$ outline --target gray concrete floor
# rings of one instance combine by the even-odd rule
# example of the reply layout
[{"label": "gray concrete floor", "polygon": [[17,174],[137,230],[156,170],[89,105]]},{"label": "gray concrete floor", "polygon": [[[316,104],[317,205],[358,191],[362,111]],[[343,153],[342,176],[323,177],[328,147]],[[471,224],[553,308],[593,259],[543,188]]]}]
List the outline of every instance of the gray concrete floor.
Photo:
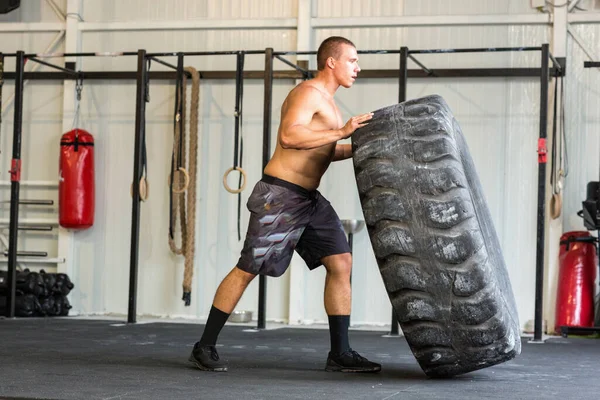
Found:
[{"label": "gray concrete floor", "polygon": [[208,373],[190,366],[187,359],[193,344],[201,335],[203,325],[158,322],[126,325],[121,321],[57,318],[53,319],[0,319],[0,398],[43,399],[331,399],[339,398],[350,399],[554,399],[596,398],[600,390],[597,368],[600,364],[600,339],[550,337],[542,344],[531,344],[527,338],[523,338],[523,352],[519,357],[506,363],[449,379],[429,379],[423,374],[403,337],[386,337],[382,331],[353,330],[350,334],[352,348],[369,358],[383,364],[380,374],[352,374],[330,373],[323,371],[329,346],[329,335],[326,329],[288,328],[259,331],[253,331],[246,326],[227,324],[221,334],[218,350],[230,366],[227,373]]}]

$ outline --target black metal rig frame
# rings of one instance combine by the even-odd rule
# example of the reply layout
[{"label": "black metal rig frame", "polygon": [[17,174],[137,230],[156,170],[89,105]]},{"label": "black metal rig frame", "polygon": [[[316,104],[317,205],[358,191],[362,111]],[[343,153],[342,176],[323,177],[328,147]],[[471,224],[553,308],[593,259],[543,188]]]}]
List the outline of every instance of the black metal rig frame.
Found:
[{"label": "black metal rig frame", "polygon": [[[117,80],[122,79],[137,81],[133,182],[140,182],[142,171],[142,153],[145,140],[145,107],[148,83],[152,79],[176,79],[176,72],[166,71],[148,72],[147,61],[151,59],[169,67],[176,69],[173,65],[160,61],[155,57],[186,56],[234,55],[241,54],[265,54],[265,67],[263,71],[244,71],[243,79],[262,79],[264,83],[263,158],[263,169],[270,159],[271,133],[272,89],[274,79],[304,79],[312,77],[314,72],[296,65],[282,57],[288,55],[315,55],[316,51],[295,51],[275,52],[271,47],[264,50],[237,51],[149,53],[142,49],[135,52],[111,53],[66,53],[51,55],[26,54],[22,51],[11,54],[0,53],[0,57],[16,57],[16,72],[3,74],[5,79],[15,79],[13,154],[11,173],[11,199],[8,271],[9,295],[7,301],[7,317],[14,317],[14,311],[20,171],[23,94],[23,83],[25,79],[38,80],[57,80],[80,79],[90,80],[105,79]],[[539,341],[542,337],[542,307],[543,291],[546,171],[546,150],[549,81],[551,76],[557,77],[565,74],[564,60],[558,61],[551,55],[548,43],[538,47],[522,47],[410,50],[406,47],[394,50],[370,50],[358,51],[359,54],[399,54],[399,69],[362,70],[360,74],[362,78],[397,78],[399,82],[398,102],[406,101],[408,78],[530,77],[540,79],[540,116],[538,156],[539,169],[538,178],[537,244],[536,261],[535,326],[534,340]],[[485,68],[429,69],[414,57],[415,54],[465,53],[488,52],[520,52],[525,51],[541,51],[541,68]],[[92,57],[96,56],[137,56],[137,71],[80,72],[43,62],[43,64],[59,70],[59,72],[24,72],[25,59],[41,63],[40,57]],[[133,185],[131,235],[129,299],[128,308],[128,323],[136,323],[139,238],[140,200],[139,185]],[[266,325],[266,277],[259,276],[258,316],[257,329],[264,329]],[[236,71],[200,71],[202,79],[236,79]],[[275,57],[295,70],[273,71],[273,58]],[[398,335],[398,322],[393,312],[391,334]],[[408,58],[418,65],[420,69],[408,70]]]}]

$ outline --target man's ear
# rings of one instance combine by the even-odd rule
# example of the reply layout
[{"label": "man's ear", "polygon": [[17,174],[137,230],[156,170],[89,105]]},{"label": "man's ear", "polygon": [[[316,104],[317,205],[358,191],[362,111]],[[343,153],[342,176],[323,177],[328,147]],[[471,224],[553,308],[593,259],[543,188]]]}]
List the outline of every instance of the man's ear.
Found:
[{"label": "man's ear", "polygon": [[327,60],[327,66],[332,69],[334,68],[335,64],[335,59],[332,57],[328,57]]}]

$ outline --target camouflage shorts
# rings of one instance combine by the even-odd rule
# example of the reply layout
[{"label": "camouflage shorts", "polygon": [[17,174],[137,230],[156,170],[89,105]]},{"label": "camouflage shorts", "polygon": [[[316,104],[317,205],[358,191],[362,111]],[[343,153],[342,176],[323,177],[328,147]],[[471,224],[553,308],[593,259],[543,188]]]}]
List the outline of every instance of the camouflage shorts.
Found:
[{"label": "camouflage shorts", "polygon": [[245,242],[237,267],[249,273],[278,277],[282,275],[289,266],[294,250],[302,257],[310,270],[322,266],[322,258],[331,255],[349,253],[350,248],[339,217],[329,202],[317,190],[309,191],[302,187],[280,179],[266,175],[255,186],[247,202],[247,207],[251,214]]}]

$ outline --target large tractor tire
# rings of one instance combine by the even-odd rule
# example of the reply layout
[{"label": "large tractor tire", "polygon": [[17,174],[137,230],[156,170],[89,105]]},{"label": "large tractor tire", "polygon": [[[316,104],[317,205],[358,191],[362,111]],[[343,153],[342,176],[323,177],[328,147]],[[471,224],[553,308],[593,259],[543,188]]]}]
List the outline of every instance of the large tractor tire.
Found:
[{"label": "large tractor tire", "polygon": [[446,102],[440,96],[429,96],[377,110],[369,124],[352,135],[353,157],[356,179],[365,221],[383,281],[404,335],[416,359],[427,376],[448,377],[492,366],[512,359],[521,352],[520,329],[515,301],[501,249],[473,162],[461,130]]}]

